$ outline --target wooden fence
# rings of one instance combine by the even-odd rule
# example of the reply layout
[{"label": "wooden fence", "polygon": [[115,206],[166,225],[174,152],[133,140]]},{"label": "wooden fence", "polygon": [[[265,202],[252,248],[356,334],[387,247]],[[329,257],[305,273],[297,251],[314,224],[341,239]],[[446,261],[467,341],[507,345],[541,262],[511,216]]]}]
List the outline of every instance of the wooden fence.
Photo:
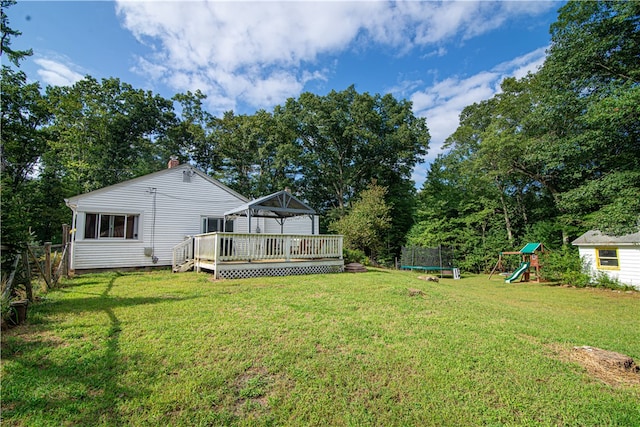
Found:
[{"label": "wooden fence", "polygon": [[[33,301],[32,282],[44,282],[45,289],[49,290],[55,287],[62,276],[69,277],[69,225],[63,225],[63,244],[54,245],[50,242],[46,242],[42,245],[26,245],[17,252],[12,251],[10,255],[13,259],[9,261],[11,265],[8,275],[2,274],[2,299],[9,299],[20,290],[20,284],[24,287],[25,296],[29,301]],[[11,248],[4,245],[0,247],[4,256]]]}]

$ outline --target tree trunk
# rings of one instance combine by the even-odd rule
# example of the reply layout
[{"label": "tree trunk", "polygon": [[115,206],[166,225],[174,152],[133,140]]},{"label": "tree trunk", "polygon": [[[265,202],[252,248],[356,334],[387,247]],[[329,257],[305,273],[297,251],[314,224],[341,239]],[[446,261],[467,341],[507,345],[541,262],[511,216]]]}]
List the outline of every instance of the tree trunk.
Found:
[{"label": "tree trunk", "polygon": [[511,241],[513,240],[513,235],[509,216],[503,191],[502,192],[502,187],[496,178],[496,183],[499,191],[500,193],[500,199],[504,215],[505,221],[505,225],[507,233],[508,240]]}]

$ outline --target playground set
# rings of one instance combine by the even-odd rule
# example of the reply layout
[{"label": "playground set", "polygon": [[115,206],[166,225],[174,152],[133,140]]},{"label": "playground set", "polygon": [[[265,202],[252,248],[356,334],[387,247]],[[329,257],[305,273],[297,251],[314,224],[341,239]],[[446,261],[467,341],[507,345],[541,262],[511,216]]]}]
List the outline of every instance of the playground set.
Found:
[{"label": "playground set", "polygon": [[540,282],[540,270],[542,266],[539,259],[539,254],[544,253],[544,247],[542,243],[527,243],[520,251],[510,252],[500,252],[498,261],[490,274],[489,279],[492,277],[496,270],[505,271],[503,263],[503,255],[518,255],[522,256],[520,265],[505,279],[505,283],[512,283],[519,279],[522,282],[527,282],[531,280],[531,269],[535,270],[536,282]]},{"label": "playground set", "polygon": [[460,269],[455,267],[454,254],[453,246],[446,246],[440,245],[436,248],[414,247],[402,247],[400,264],[400,268],[406,270],[416,270],[438,272],[442,278],[443,275],[451,275],[455,279],[460,279]]}]

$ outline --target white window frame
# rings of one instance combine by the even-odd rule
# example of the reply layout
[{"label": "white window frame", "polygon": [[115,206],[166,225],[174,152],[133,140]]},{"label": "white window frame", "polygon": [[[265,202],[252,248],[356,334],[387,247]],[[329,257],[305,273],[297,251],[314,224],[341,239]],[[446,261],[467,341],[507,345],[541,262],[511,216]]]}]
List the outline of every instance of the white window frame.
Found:
[{"label": "white window frame", "polygon": [[[124,213],[102,212],[84,212],[83,235],[83,240],[90,241],[141,241],[141,214],[137,213]],[[123,217],[124,219],[122,236],[114,236],[116,230],[115,227],[116,217]],[[93,237],[88,237],[87,232],[88,228],[89,216],[95,216],[96,220],[93,226],[93,231],[89,236],[93,235]],[[132,236],[128,238],[128,227],[131,221],[133,221]],[[105,220],[109,222],[108,226],[102,227],[106,224]],[[106,230],[108,235],[103,235]]]},{"label": "white window frame", "polygon": [[[234,220],[227,220],[225,225],[225,221],[224,217],[214,216],[201,216],[201,233],[218,232],[233,232],[234,226]],[[216,221],[216,231],[209,231],[209,223],[212,221]]]}]

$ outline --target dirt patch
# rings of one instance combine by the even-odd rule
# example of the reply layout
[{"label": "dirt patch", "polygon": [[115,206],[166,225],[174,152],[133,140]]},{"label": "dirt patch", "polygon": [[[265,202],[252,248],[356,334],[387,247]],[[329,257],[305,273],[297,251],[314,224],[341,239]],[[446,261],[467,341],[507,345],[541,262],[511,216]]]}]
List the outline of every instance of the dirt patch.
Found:
[{"label": "dirt patch", "polygon": [[611,386],[619,386],[623,385],[640,386],[640,368],[633,359],[628,356],[618,353],[589,346],[576,346],[571,349],[567,349],[557,344],[548,346],[559,360],[577,363],[583,367],[589,375]]},{"label": "dirt patch", "polygon": [[238,416],[250,412],[254,412],[262,413],[268,410],[268,401],[266,396],[272,381],[272,378],[264,367],[259,366],[250,368],[236,378],[233,384],[234,393],[236,397],[233,407],[234,414]]},{"label": "dirt patch", "polygon": [[413,297],[416,296],[420,296],[424,295],[424,292],[422,290],[413,288],[408,288],[408,292],[409,296]]}]

